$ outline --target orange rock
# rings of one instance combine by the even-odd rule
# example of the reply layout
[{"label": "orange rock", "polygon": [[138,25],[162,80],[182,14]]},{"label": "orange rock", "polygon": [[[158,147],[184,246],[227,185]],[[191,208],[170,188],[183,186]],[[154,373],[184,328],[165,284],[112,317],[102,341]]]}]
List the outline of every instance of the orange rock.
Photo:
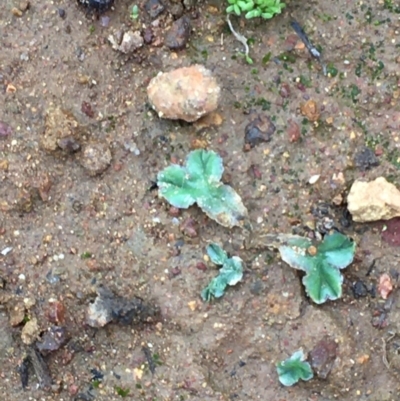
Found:
[{"label": "orange rock", "polygon": [[318,120],[320,116],[320,113],[317,104],[314,100],[308,100],[305,104],[301,105],[301,112],[309,121],[314,122]]},{"label": "orange rock", "polygon": [[220,88],[216,80],[212,75],[211,71],[200,65],[192,65],[194,66],[180,68],[166,73],[160,73],[151,80],[147,88],[147,92],[151,105],[157,112],[159,117],[176,120],[179,119],[189,122],[193,122],[205,115],[217,109],[220,93]]}]

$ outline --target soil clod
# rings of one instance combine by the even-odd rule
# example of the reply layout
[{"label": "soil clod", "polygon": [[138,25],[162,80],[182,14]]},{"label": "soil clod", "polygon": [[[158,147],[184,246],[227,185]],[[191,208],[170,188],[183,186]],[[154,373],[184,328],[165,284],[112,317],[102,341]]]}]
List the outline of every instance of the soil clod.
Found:
[{"label": "soil clod", "polygon": [[113,321],[121,323],[125,325],[136,325],[136,324],[152,322],[158,314],[158,308],[157,308],[146,303],[141,299],[137,297],[131,299],[127,299],[116,295],[111,291],[104,287],[99,287],[97,291],[98,295],[94,303],[89,305],[87,313],[87,322],[90,327],[103,327],[107,324]]}]

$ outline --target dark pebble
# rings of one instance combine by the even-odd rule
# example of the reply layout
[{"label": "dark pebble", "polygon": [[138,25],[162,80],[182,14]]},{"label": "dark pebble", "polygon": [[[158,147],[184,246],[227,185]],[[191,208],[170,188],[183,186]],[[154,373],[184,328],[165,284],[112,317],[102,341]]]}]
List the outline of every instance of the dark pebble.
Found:
[{"label": "dark pebble", "polygon": [[286,83],[282,83],[280,89],[279,93],[282,98],[287,98],[289,97],[291,92],[290,90],[290,86]]},{"label": "dark pebble", "polygon": [[318,342],[309,355],[311,365],[314,371],[319,378],[323,379],[327,378],[333,366],[334,362],[336,358],[337,350],[338,346],[336,342],[328,338],[324,338]]},{"label": "dark pebble", "polygon": [[342,215],[339,220],[339,221],[342,226],[342,227],[347,228],[351,226],[352,224],[352,217],[350,213],[347,209],[345,209],[342,214]]},{"label": "dark pebble", "polygon": [[81,105],[81,111],[90,118],[94,118],[95,113],[94,112],[92,107],[91,104],[85,101],[83,101]]},{"label": "dark pebble", "polygon": [[400,218],[396,217],[386,222],[386,230],[382,231],[382,239],[387,243],[393,246],[400,246]]},{"label": "dark pebble", "polygon": [[169,11],[175,18],[179,18],[183,15],[184,11],[184,8],[182,4],[183,3],[173,3],[169,9]]},{"label": "dark pebble", "polygon": [[258,280],[250,284],[250,290],[251,294],[256,295],[260,295],[264,289],[264,285],[262,281],[260,280]]},{"label": "dark pebble", "polygon": [[61,348],[61,347],[65,345],[68,340],[68,336],[64,327],[56,326],[52,326],[48,331],[43,334],[41,341],[36,343],[36,346],[42,355],[46,355]]},{"label": "dark pebble", "polygon": [[362,171],[365,171],[370,169],[379,165],[379,161],[374,152],[371,148],[364,146],[366,147],[364,147],[357,151],[354,157],[354,163],[357,168]]},{"label": "dark pebble", "polygon": [[30,346],[27,352],[27,356],[33,368],[36,377],[39,383],[39,388],[44,389],[50,389],[53,383],[48,367],[40,352],[34,346]]},{"label": "dark pebble", "polygon": [[73,153],[79,150],[80,149],[80,145],[73,136],[69,136],[59,139],[57,143],[59,147],[63,150],[68,152],[69,153]]},{"label": "dark pebble", "polygon": [[50,302],[45,314],[47,316],[46,317],[49,321],[58,325],[63,324],[65,321],[65,308],[63,303],[58,301]]},{"label": "dark pebble", "polygon": [[167,32],[164,43],[167,47],[172,50],[182,50],[186,45],[189,39],[191,31],[191,26],[189,18],[187,16],[183,16],[177,20],[173,23],[171,29]]},{"label": "dark pebble", "polygon": [[261,143],[270,141],[272,136],[275,131],[276,127],[268,116],[263,116],[259,115],[248,124],[245,128],[245,144],[252,148]]},{"label": "dark pebble", "polygon": [[198,270],[205,271],[207,270],[207,265],[206,267],[205,263],[201,262],[197,262],[196,265],[196,267]]},{"label": "dark pebble", "polygon": [[143,37],[145,45],[146,44],[150,44],[152,43],[154,39],[154,35],[153,31],[151,27],[146,27],[146,28],[143,33]]},{"label": "dark pebble", "polygon": [[60,18],[65,19],[66,17],[66,13],[64,9],[62,8],[58,8],[58,14]]},{"label": "dark pebble", "polygon": [[55,284],[59,282],[60,282],[60,276],[56,274],[53,274],[53,272],[51,269],[46,275],[46,280],[51,284]]},{"label": "dark pebble", "polygon": [[0,138],[5,138],[12,134],[12,128],[7,123],[0,121]]},{"label": "dark pebble", "polygon": [[95,368],[94,368],[89,371],[92,373],[92,377],[91,380],[94,381],[100,381],[104,378],[104,374],[99,370]]},{"label": "dark pebble", "polygon": [[165,9],[165,6],[158,0],[148,0],[145,4],[145,8],[147,12],[150,16],[152,18],[156,18],[161,14],[162,14]]},{"label": "dark pebble", "polygon": [[172,206],[173,207],[170,207],[169,211],[169,215],[175,217],[181,216],[180,215],[180,209]]},{"label": "dark pebble", "polygon": [[171,269],[171,276],[174,277],[179,276],[177,275],[181,274],[181,271],[179,267],[175,267]]},{"label": "dark pebble", "polygon": [[248,172],[249,176],[254,179],[260,180],[262,177],[262,173],[259,165],[254,164],[252,165],[251,165],[247,172]]},{"label": "dark pebble", "polygon": [[364,297],[368,295],[368,290],[364,283],[360,280],[358,280],[353,283],[351,288],[354,296],[355,298],[359,298]]},{"label": "dark pebble", "polygon": [[29,372],[30,362],[28,357],[25,357],[22,362],[17,368],[18,374],[19,372],[21,384],[24,389],[28,386],[29,382]]},{"label": "dark pebble", "polygon": [[180,229],[183,234],[191,238],[194,238],[198,236],[198,226],[197,222],[194,219],[190,218],[186,218],[182,224],[181,223]]}]

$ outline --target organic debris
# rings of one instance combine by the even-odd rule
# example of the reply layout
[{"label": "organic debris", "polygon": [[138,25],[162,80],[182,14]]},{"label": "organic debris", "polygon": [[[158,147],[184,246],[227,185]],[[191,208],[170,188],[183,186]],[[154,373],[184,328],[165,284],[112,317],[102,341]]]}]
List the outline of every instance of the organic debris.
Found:
[{"label": "organic debris", "polygon": [[386,300],[393,289],[393,286],[391,277],[386,273],[385,273],[380,276],[379,281],[378,289],[379,293],[384,300]]},{"label": "organic debris", "polygon": [[53,382],[47,365],[42,356],[35,346],[31,346],[27,348],[27,353],[21,364],[19,365],[17,369],[20,375],[21,383],[23,388],[27,388],[29,381],[29,368],[32,367],[36,377],[39,383],[39,387],[43,389],[49,390],[51,387]]}]

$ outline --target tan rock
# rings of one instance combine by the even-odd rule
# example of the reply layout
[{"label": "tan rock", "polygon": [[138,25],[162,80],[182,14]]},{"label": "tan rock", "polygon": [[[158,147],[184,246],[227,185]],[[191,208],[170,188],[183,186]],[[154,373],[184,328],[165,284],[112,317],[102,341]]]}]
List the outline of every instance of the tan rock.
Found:
[{"label": "tan rock", "polygon": [[36,318],[34,317],[26,323],[22,330],[21,335],[22,342],[27,345],[30,345],[34,343],[39,338],[40,332],[41,331]]},{"label": "tan rock", "polygon": [[49,152],[53,152],[60,149],[59,142],[66,138],[75,138],[77,135],[78,127],[78,123],[74,116],[69,112],[57,107],[53,107],[46,110],[45,124],[45,128],[40,141],[42,148]]},{"label": "tan rock", "polygon": [[370,182],[355,181],[352,186],[348,195],[348,209],[352,216],[354,221],[359,222],[368,222],[380,220],[388,220],[394,217],[400,216],[400,191],[392,184],[386,181],[385,177],[380,177],[375,180]]},{"label": "tan rock", "polygon": [[10,325],[14,327],[20,324],[24,320],[25,316],[25,307],[23,303],[21,302],[17,302],[9,308],[9,313]]},{"label": "tan rock", "polygon": [[167,73],[160,73],[151,80],[147,88],[148,97],[150,102],[160,117],[174,120],[179,119],[189,122],[193,122],[197,120],[201,117],[217,109],[220,93],[220,88],[216,80],[212,75],[211,71],[200,65],[194,65],[189,67],[180,68]]}]

